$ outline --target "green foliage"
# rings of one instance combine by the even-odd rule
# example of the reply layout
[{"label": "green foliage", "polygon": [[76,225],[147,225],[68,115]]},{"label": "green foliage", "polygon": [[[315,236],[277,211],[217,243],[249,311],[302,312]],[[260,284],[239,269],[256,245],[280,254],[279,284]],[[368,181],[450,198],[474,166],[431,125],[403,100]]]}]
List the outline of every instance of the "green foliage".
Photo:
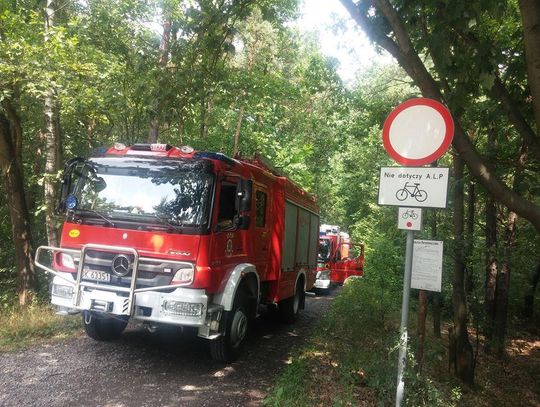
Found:
[{"label": "green foliage", "polygon": [[81,330],[80,316],[61,317],[57,315],[51,306],[39,301],[35,301],[25,307],[14,306],[8,307],[4,304],[0,314],[0,350],[11,350],[30,345],[38,340],[52,338],[57,339],[72,335]]},{"label": "green foliage", "polygon": [[[380,289],[368,278],[349,281],[333,303],[330,310],[320,323],[306,347],[294,358],[280,377],[265,402],[270,406],[290,405],[347,405],[386,405],[394,399],[395,393],[401,296]],[[413,355],[409,354],[405,376],[406,390],[406,406],[460,406],[461,390],[453,381],[436,373],[437,369],[419,374]],[[440,343],[429,340],[426,345],[426,364],[442,365],[445,351]],[[414,341],[408,345],[414,350]]]},{"label": "green foliage", "polygon": [[264,401],[264,405],[276,407],[287,406],[302,407],[310,405],[304,392],[304,388],[309,379],[309,366],[307,360],[301,357],[300,358],[296,358],[292,361],[283,375],[278,380],[274,388]]}]

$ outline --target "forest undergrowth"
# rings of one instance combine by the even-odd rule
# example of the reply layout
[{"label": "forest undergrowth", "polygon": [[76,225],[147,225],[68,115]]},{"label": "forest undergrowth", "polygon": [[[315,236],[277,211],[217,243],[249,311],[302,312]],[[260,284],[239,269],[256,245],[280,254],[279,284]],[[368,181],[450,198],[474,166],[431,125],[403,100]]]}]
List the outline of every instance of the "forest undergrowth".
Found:
[{"label": "forest undergrowth", "polygon": [[[275,385],[265,402],[267,406],[388,406],[395,404],[395,389],[398,352],[396,347],[399,335],[400,307],[400,296],[377,289],[367,277],[348,283],[334,302],[331,309],[305,347],[292,356],[288,367],[277,380]],[[454,376],[448,364],[448,332],[443,323],[442,338],[437,338],[430,332],[426,333],[424,360],[420,371],[414,356],[416,349],[416,331],[414,301],[411,305],[409,331],[410,342],[406,376],[406,406],[540,406],[540,391],[537,385],[540,378],[540,336],[538,330],[530,329],[515,330],[508,340],[506,357],[499,359],[485,353],[483,347],[483,338],[471,330],[471,342],[477,343],[475,387],[464,387]]]}]

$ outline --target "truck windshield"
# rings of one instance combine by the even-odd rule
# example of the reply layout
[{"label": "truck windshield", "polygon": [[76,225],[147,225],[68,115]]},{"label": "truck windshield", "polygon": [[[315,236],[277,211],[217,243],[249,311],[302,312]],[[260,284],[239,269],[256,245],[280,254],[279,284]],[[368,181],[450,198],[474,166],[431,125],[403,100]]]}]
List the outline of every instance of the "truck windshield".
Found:
[{"label": "truck windshield", "polygon": [[322,262],[326,262],[330,259],[331,253],[331,245],[330,240],[325,239],[321,239],[319,240],[318,261]]},{"label": "truck windshield", "polygon": [[102,212],[116,219],[138,217],[141,221],[154,222],[165,221],[172,224],[183,226],[200,226],[207,223],[209,198],[212,188],[213,176],[206,163],[183,160],[170,160],[111,158],[96,158],[91,160],[80,176],[75,192],[78,199],[77,209],[82,210]]}]

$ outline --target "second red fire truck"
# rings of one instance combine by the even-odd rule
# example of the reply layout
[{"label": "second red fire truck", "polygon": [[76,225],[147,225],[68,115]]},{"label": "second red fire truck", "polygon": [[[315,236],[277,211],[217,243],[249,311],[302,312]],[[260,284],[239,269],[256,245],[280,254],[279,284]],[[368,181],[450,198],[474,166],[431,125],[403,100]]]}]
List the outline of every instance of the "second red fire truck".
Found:
[{"label": "second red fire truck", "polygon": [[[229,362],[238,356],[245,341],[249,322],[257,316],[260,304],[267,305],[285,321],[293,322],[304,305],[305,291],[312,288],[316,272],[319,226],[318,208],[314,198],[259,158],[251,160],[233,159],[216,152],[196,152],[189,146],[178,148],[162,144],[136,144],[130,147],[118,144],[111,148],[103,149],[89,159],[76,158],[66,163],[60,208],[66,215],[59,247],[41,246],[36,253],[36,265],[54,275],[52,283],[52,303],[65,313],[81,313],[86,334],[97,340],[111,340],[121,335],[129,320],[142,322],[153,329],[165,325],[196,327],[199,336],[209,340],[213,359]],[[47,251],[52,262],[45,261]]]},{"label": "second red fire truck", "polygon": [[317,276],[315,283],[314,288],[328,293],[333,286],[343,284],[346,279],[352,276],[363,276],[364,268],[364,245],[352,243],[348,234],[340,230],[339,226],[322,224],[320,228]]}]

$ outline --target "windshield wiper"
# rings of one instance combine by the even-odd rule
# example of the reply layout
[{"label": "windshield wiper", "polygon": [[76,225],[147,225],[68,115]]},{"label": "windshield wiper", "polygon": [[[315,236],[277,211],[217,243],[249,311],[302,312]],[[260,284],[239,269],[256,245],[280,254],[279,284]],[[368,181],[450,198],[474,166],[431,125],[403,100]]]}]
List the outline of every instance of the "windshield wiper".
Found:
[{"label": "windshield wiper", "polygon": [[107,222],[111,227],[116,227],[116,224],[110,219],[101,213],[92,209],[77,209],[76,213],[77,212],[82,213],[90,213],[96,215]]},{"label": "windshield wiper", "polygon": [[153,217],[160,221],[161,224],[166,225],[170,227],[174,230],[178,232],[183,232],[182,226],[183,228],[183,222],[177,225],[170,222],[167,218],[163,217],[160,216],[154,213],[155,214],[152,214]]}]

